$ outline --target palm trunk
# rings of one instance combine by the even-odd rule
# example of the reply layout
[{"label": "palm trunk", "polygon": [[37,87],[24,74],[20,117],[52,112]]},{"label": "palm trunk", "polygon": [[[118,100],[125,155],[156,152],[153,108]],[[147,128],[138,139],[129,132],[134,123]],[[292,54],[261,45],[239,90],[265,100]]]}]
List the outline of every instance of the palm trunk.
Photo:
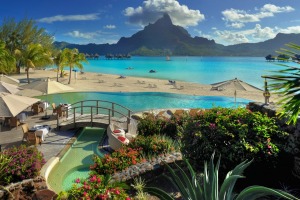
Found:
[{"label": "palm trunk", "polygon": [[57,81],[58,83],[59,71],[59,66],[57,66]]},{"label": "palm trunk", "polygon": [[28,85],[30,83],[29,74],[29,68],[24,69],[26,70],[27,77]]},{"label": "palm trunk", "polygon": [[71,77],[72,67],[70,67],[69,80],[68,84],[71,84]]}]

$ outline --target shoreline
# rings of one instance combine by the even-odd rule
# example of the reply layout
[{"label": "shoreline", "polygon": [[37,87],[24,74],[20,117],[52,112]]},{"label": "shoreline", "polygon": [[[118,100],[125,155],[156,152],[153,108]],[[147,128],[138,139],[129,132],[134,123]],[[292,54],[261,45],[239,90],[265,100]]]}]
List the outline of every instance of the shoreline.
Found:
[{"label": "shoreline", "polygon": [[[120,78],[119,75],[94,73],[92,72],[77,73],[77,78],[75,81],[75,74],[76,73],[72,72],[71,84],[67,84],[69,79],[69,75],[63,78],[59,78],[59,82],[67,85],[75,89],[63,93],[72,92],[158,92],[171,93],[184,94],[198,96],[219,96],[234,97],[234,90],[230,89],[226,89],[221,91],[211,90],[211,85],[180,81],[176,81],[176,87],[168,82],[168,80],[151,78],[138,77],[128,76],[125,78]],[[253,101],[264,102],[263,91],[249,91],[237,90],[236,98],[242,98],[247,99]],[[31,80],[36,79],[45,78],[49,77],[52,80],[56,80],[56,72],[53,70],[40,70],[36,69],[34,70],[30,70],[29,77]],[[11,77],[21,80],[20,86],[21,88],[26,79],[26,74],[24,70],[21,70],[21,74],[15,74]],[[272,95],[269,102],[273,102],[276,100],[276,96]],[[66,70],[65,72],[70,72]]]}]

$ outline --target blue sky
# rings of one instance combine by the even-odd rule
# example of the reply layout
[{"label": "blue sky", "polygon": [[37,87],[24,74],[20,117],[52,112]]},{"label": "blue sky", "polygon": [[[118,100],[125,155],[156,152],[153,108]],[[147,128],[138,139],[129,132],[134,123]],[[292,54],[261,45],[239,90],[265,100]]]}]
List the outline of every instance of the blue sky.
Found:
[{"label": "blue sky", "polygon": [[111,43],[115,43],[122,37],[128,37],[140,30],[145,26],[161,17],[164,12],[169,14],[174,24],[182,26],[190,33],[192,37],[197,36],[213,39],[218,43],[226,45],[242,43],[250,43],[264,41],[275,37],[277,33],[300,33],[300,2],[297,0],[176,0],[78,0],[1,0],[0,15],[1,24],[4,19],[13,18],[17,21],[27,18],[36,20],[39,27],[45,28],[49,33],[54,35],[56,41],[64,41],[79,44],[97,43],[95,44]]}]

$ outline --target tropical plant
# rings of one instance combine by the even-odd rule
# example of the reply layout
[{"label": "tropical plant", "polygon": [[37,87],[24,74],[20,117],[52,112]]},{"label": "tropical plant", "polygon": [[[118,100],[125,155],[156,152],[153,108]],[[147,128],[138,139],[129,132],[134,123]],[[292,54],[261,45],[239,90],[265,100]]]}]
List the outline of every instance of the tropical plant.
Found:
[{"label": "tropical plant", "polygon": [[9,165],[12,159],[12,158],[7,155],[3,154],[0,154],[0,181],[0,185],[4,185],[3,184],[1,181],[2,180],[4,180],[5,175],[6,177],[5,170]]},{"label": "tropical plant", "polygon": [[[262,186],[250,186],[246,188],[239,193],[238,194],[234,193],[234,188],[236,181],[240,178],[244,178],[242,175],[243,171],[251,164],[252,160],[250,161],[245,160],[234,168],[233,170],[228,172],[222,184],[219,187],[219,174],[220,158],[219,158],[215,167],[214,162],[214,153],[213,153],[210,160],[209,165],[205,161],[204,166],[204,175],[201,179],[201,181],[198,180],[195,172],[189,163],[185,158],[184,161],[187,166],[189,173],[187,173],[179,166],[175,162],[176,171],[167,164],[166,165],[171,175],[167,177],[170,181],[180,192],[183,199],[192,200],[245,200],[245,199],[249,200],[256,199],[261,197],[270,196],[274,196],[287,199],[294,200],[299,199],[290,194],[283,191]],[[166,200],[173,199],[169,194],[155,187],[145,187],[144,190],[149,193],[157,196],[161,198]],[[178,171],[178,174],[175,172]]]},{"label": "tropical plant", "polygon": [[4,42],[0,40],[0,73],[6,74],[10,73],[15,70],[15,60],[13,56],[11,56],[5,47],[5,43]]},{"label": "tropical plant", "polygon": [[50,52],[49,52],[40,44],[29,44],[25,50],[21,55],[21,61],[24,66],[25,66],[25,70],[27,75],[27,79],[28,83],[30,83],[29,74],[30,67],[31,68],[46,66],[52,63]]},{"label": "tropical plant", "polygon": [[129,189],[129,186],[124,183],[116,182],[112,182],[111,180],[111,176],[107,175],[103,176],[104,175],[95,175],[91,174],[89,178],[84,180],[76,179],[71,189],[65,192],[60,192],[58,200],[69,199],[69,200],[86,199],[96,199],[119,200],[130,200],[130,198],[124,189]]},{"label": "tropical plant", "polygon": [[[278,116],[282,118],[286,118],[288,124],[292,122],[294,125],[297,121],[300,110],[300,68],[294,65],[293,66],[286,64],[277,64],[284,68],[276,71],[275,70],[273,75],[263,76],[266,78],[271,79],[270,89],[279,95],[281,99],[277,102],[281,107],[283,111],[280,111]],[[294,62],[292,63],[298,65],[300,61],[298,55],[300,51],[300,46],[296,44],[290,43],[286,45],[287,49],[283,48],[279,51],[282,55],[286,55],[287,57],[291,57]]]},{"label": "tropical plant", "polygon": [[72,83],[71,82],[71,77],[72,69],[75,67],[79,68],[81,70],[83,69],[83,65],[82,62],[87,62],[86,57],[85,59],[85,54],[81,53],[79,53],[78,49],[74,48],[75,49],[69,49],[67,48],[63,50],[62,54],[64,62],[64,66],[69,66],[70,70],[69,71],[69,80],[68,84]]},{"label": "tropical plant", "polygon": [[4,41],[6,45],[7,50],[10,52],[11,56],[15,57],[16,63],[17,72],[20,73],[20,67],[22,67],[22,62],[19,61],[23,58],[21,56],[31,43],[37,44],[41,44],[46,51],[52,51],[53,47],[53,36],[47,33],[45,29],[39,28],[34,20],[29,19],[24,19],[18,22],[13,19],[4,19],[0,28],[0,40]]}]

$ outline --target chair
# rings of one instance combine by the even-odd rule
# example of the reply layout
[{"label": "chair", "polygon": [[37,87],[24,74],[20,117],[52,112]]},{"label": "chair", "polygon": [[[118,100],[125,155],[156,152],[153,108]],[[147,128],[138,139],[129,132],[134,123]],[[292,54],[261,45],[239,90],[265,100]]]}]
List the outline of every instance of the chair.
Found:
[{"label": "chair", "polygon": [[57,117],[64,117],[65,115],[65,111],[62,110],[62,106],[58,106],[60,107],[57,107],[57,112],[56,110],[57,114]]},{"label": "chair", "polygon": [[55,113],[57,113],[57,108],[55,103],[52,103],[52,111],[53,109],[52,115]]},{"label": "chair", "polygon": [[41,138],[35,135],[37,134],[34,132],[28,132],[27,137],[27,143],[30,145],[35,145],[40,144],[41,146]]},{"label": "chair", "polygon": [[17,128],[21,123],[17,117],[11,117],[9,120],[10,125],[10,129],[12,127],[16,127],[17,130]]},{"label": "chair", "polygon": [[32,107],[33,114],[37,114],[37,115],[42,112],[43,112],[43,110],[40,106],[39,108],[39,104],[33,104]]},{"label": "chair", "polygon": [[23,133],[23,137],[22,141],[24,141],[25,138],[27,141],[28,131],[29,133],[29,128],[27,123],[26,123],[21,126]]}]

